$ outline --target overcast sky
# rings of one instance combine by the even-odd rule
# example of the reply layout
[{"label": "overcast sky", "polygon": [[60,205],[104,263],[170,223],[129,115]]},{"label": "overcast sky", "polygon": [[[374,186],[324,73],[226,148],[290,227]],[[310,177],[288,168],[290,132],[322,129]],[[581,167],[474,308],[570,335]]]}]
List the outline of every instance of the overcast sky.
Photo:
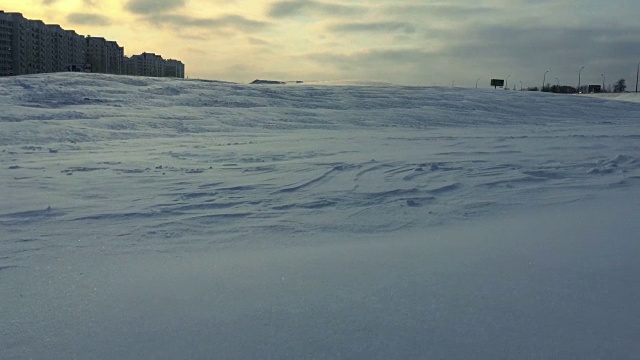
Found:
[{"label": "overcast sky", "polygon": [[544,72],[548,69],[547,82],[576,86],[581,66],[583,83],[602,83],[602,73],[609,84],[624,76],[629,87],[635,89],[636,69],[640,59],[640,0],[455,0],[443,1],[421,0],[23,0],[3,0],[0,10],[22,12],[26,17],[60,25],[85,35],[100,36],[117,41],[129,56],[146,51],[181,60],[186,64],[188,77],[247,82],[257,78],[287,80],[327,80],[350,79],[383,81],[400,84],[474,87],[479,77],[481,87],[488,87],[490,78],[509,78],[509,85],[541,86]]}]

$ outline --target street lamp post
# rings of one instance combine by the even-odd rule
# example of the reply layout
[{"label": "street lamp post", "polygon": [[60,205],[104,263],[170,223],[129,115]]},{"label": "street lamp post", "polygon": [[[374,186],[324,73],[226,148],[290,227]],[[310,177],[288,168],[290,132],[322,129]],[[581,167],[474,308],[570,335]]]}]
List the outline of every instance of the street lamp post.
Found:
[{"label": "street lamp post", "polygon": [[557,77],[555,78],[557,82],[557,85],[556,92],[559,92],[559,80]]},{"label": "street lamp post", "polygon": [[506,79],[505,82],[505,88],[509,89],[508,88],[508,80],[511,75],[512,74],[509,74]]},{"label": "street lamp post", "polygon": [[544,87],[546,79],[546,75],[549,71],[548,69],[544,74],[543,78],[543,82],[542,86],[541,91],[544,91]]},{"label": "street lamp post", "polygon": [[636,71],[636,95],[638,92],[638,75],[640,75],[640,63],[638,63],[638,71]]},{"label": "street lamp post", "polygon": [[478,86],[478,83],[480,79],[479,77],[476,81],[476,86],[475,86],[477,90]]},{"label": "street lamp post", "polygon": [[519,81],[521,85],[520,89],[522,92],[523,88],[523,82],[521,81]]},{"label": "street lamp post", "polygon": [[583,65],[579,71],[579,81],[577,91],[578,95],[581,91],[580,92],[581,83],[581,71],[585,68]]},{"label": "street lamp post", "polygon": [[604,74],[601,74],[601,76],[603,77],[603,81],[602,90],[600,91],[605,92],[605,81],[606,79]]}]

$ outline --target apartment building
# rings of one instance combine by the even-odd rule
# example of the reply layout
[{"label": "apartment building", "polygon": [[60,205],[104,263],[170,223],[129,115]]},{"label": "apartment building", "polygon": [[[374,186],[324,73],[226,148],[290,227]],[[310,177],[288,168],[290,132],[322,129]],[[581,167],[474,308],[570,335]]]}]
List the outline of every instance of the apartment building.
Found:
[{"label": "apartment building", "polygon": [[66,66],[65,71],[84,71],[86,62],[87,44],[84,36],[78,34],[72,30],[64,30],[64,40],[66,44],[65,64]]},{"label": "apartment building", "polygon": [[185,78],[185,66],[181,61],[173,59],[165,60],[164,67],[164,76],[166,77]]},{"label": "apartment building", "polygon": [[95,37],[87,36],[86,41],[86,62],[91,66],[91,71],[96,73],[119,74],[124,74],[124,48],[119,46],[117,42],[113,41],[109,41],[101,37]]},{"label": "apartment building", "polygon": [[84,64],[86,60],[86,49],[84,37],[72,31],[64,30],[60,25],[52,24],[46,24],[39,20],[30,20],[25,18],[19,13],[6,13],[0,10],[0,76],[66,71],[71,64]]},{"label": "apartment building", "polygon": [[27,73],[31,74],[36,73],[52,72],[51,66],[49,64],[51,53],[51,45],[47,36],[45,23],[39,20],[30,20],[27,22],[28,34],[28,38],[27,43],[29,44],[28,51],[30,61]]},{"label": "apartment building", "polygon": [[9,75],[17,75],[29,73],[30,63],[29,56],[33,49],[31,31],[28,20],[23,17],[21,13],[5,13],[0,11],[0,16],[10,28],[11,36],[9,51],[11,60],[11,69]]},{"label": "apartment building", "polygon": [[127,75],[157,77],[168,77],[185,78],[185,66],[181,61],[173,59],[164,60],[161,55],[146,52],[139,55],[134,55],[130,57],[125,57],[125,72]]},{"label": "apartment building", "polygon": [[164,76],[164,59],[160,55],[145,52],[139,55],[134,55],[127,59],[127,65],[128,75],[159,77]]},{"label": "apartment building", "polygon": [[63,41],[64,31],[59,25],[45,25],[46,28],[44,37],[45,41],[44,48],[45,46],[45,56],[49,60],[45,62],[45,72],[55,72],[64,71],[65,67],[65,59],[63,54],[66,52],[65,45],[67,44]]},{"label": "apartment building", "polygon": [[144,76],[166,76],[184,78],[184,65],[181,61],[171,59],[165,60],[159,55],[152,53],[144,53],[127,58],[124,54],[124,47],[119,46],[116,41],[110,41],[100,37],[82,36],[71,30],[66,30],[56,24],[46,24],[39,20],[30,20],[25,18],[19,13],[6,13],[0,9],[0,76],[69,71],[89,71],[98,73],[117,74],[126,74]]},{"label": "apartment building", "polygon": [[4,12],[0,11],[0,76],[7,76],[13,74],[12,67],[12,53],[11,49],[12,43],[13,26],[13,22],[10,16]]}]

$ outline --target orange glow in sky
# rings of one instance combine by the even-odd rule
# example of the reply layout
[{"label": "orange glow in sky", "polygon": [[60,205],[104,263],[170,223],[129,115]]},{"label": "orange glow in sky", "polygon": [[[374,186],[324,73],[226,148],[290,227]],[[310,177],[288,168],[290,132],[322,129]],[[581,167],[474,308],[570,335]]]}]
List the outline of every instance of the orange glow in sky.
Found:
[{"label": "orange glow in sky", "polygon": [[511,72],[511,82],[539,87],[543,72],[550,70],[552,78],[558,77],[561,82],[576,86],[578,68],[585,66],[584,81],[598,83],[602,72],[612,78],[635,77],[635,66],[640,58],[640,29],[635,18],[640,12],[640,3],[621,0],[601,1],[583,0],[578,9],[572,1],[493,0],[234,0],[4,0],[0,10],[23,13],[25,17],[75,30],[82,35],[100,36],[118,42],[128,55],[150,52],[184,61],[188,77],[247,82],[257,78],[287,80],[327,80],[348,79],[373,80],[412,85],[473,86],[478,78],[485,79],[480,83],[488,87],[490,78],[503,78]]}]

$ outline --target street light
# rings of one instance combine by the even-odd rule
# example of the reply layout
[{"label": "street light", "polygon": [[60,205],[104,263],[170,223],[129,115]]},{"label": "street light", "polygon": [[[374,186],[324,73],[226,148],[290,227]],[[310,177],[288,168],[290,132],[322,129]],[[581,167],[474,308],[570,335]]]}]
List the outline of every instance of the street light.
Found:
[{"label": "street light", "polygon": [[509,74],[506,79],[505,82],[505,88],[508,88],[508,80],[511,75],[512,74]]},{"label": "street light", "polygon": [[638,71],[636,71],[636,95],[638,92],[638,76],[640,73],[640,63],[638,63]]},{"label": "street light", "polygon": [[582,92],[580,90],[581,82],[581,72],[585,67],[584,65],[579,71],[579,79],[578,88],[577,90],[578,94]]},{"label": "street light", "polygon": [[521,90],[522,92],[523,88],[523,82],[521,81],[519,81],[521,85],[520,91]]},{"label": "street light", "polygon": [[478,87],[478,83],[481,78],[478,78],[476,82],[476,90]]},{"label": "street light", "polygon": [[546,79],[546,74],[550,71],[548,70],[544,73],[543,82],[543,83],[541,91],[544,91],[544,87]]},{"label": "street light", "polygon": [[556,91],[559,92],[559,80],[557,77],[555,78],[557,82],[557,86]]},{"label": "street light", "polygon": [[601,76],[603,77],[603,81],[602,90],[600,91],[605,92],[605,79],[606,79],[604,74],[601,74]]}]

